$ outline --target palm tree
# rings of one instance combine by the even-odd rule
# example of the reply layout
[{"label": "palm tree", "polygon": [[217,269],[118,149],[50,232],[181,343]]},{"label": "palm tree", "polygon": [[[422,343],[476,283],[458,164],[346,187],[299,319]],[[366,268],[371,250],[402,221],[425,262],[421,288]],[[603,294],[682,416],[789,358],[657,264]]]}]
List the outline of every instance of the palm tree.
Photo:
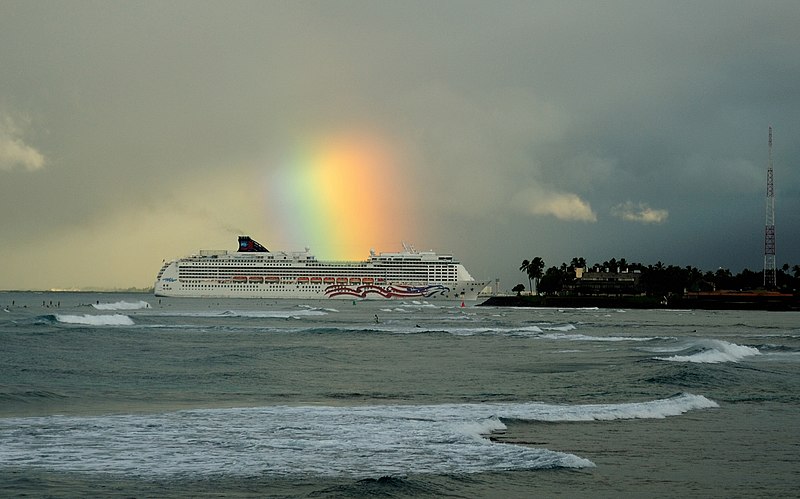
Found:
[{"label": "palm tree", "polygon": [[585,258],[581,257],[573,257],[570,263],[570,265],[573,270],[577,268],[582,268],[586,267],[586,262]]},{"label": "palm tree", "polygon": [[521,271],[525,272],[529,279],[529,288],[532,293],[532,289],[531,278],[529,272],[530,261],[526,259],[524,259],[519,269]]},{"label": "palm tree", "polygon": [[527,266],[527,274],[529,278],[534,281],[534,285],[543,275],[543,271],[545,267],[545,263],[543,259],[539,257],[536,257],[532,260],[531,260]]}]

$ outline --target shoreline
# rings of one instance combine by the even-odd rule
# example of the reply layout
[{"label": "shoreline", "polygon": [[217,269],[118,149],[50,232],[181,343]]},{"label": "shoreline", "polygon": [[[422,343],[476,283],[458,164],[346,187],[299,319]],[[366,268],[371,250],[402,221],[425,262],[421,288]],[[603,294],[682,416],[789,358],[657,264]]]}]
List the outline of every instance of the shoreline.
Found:
[{"label": "shoreline", "polygon": [[576,308],[616,308],[639,309],[690,309],[713,310],[755,310],[778,311],[800,311],[800,296],[775,293],[721,293],[688,293],[681,296],[673,295],[666,298],[627,295],[615,296],[552,296],[534,295],[492,296],[477,306],[513,307]]}]

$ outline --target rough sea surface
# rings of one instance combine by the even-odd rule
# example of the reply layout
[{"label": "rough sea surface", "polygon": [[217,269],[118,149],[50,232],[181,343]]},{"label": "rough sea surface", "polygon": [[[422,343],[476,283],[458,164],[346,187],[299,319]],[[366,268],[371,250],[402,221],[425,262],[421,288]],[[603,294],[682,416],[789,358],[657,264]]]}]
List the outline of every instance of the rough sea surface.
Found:
[{"label": "rough sea surface", "polygon": [[215,300],[167,299],[141,294],[3,292],[0,303],[0,496],[9,497],[618,497],[797,497],[800,489],[800,312],[487,308],[458,303],[418,302]]}]

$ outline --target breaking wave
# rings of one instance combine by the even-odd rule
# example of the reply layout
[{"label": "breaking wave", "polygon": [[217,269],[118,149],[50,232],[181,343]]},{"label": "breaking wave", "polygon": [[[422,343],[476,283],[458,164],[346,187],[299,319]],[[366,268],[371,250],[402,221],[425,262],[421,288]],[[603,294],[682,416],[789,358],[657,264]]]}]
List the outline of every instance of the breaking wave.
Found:
[{"label": "breaking wave", "polygon": [[[761,352],[756,348],[752,347],[744,346],[720,340],[710,339],[698,340],[698,341],[689,347],[688,350],[698,350],[687,355],[676,355],[669,357],[655,357],[656,360],[675,362],[706,363],[738,362],[743,359],[751,356],[760,355]],[[675,351],[682,351],[688,348],[683,347]]]},{"label": "breaking wave", "polygon": [[328,315],[329,312],[321,309],[302,309],[300,310],[292,310],[282,311],[278,310],[270,311],[226,311],[223,315],[230,316],[252,318],[301,318],[317,316],[323,316]]},{"label": "breaking wave", "polygon": [[71,472],[98,472],[149,477],[170,475],[311,476],[384,477],[411,474],[457,474],[515,470],[594,467],[592,461],[572,454],[512,444],[492,442],[486,435],[507,429],[501,418],[547,421],[586,421],[667,417],[698,409],[717,407],[716,403],[702,396],[683,394],[670,398],[646,402],[570,406],[527,403],[364,406],[354,407],[322,406],[187,410],[160,414],[81,417],[56,416],[0,419],[0,433],[5,451],[0,455],[0,466],[28,467]]},{"label": "breaking wave", "polygon": [[566,325],[554,326],[553,325],[547,326],[542,326],[542,329],[552,331],[559,331],[563,332],[570,331],[577,329],[573,324],[564,324]]},{"label": "breaking wave", "polygon": [[646,342],[662,338],[644,337],[622,336],[594,336],[579,334],[549,333],[541,335],[540,338],[554,340],[577,341],[615,342],[631,341],[638,342]]}]

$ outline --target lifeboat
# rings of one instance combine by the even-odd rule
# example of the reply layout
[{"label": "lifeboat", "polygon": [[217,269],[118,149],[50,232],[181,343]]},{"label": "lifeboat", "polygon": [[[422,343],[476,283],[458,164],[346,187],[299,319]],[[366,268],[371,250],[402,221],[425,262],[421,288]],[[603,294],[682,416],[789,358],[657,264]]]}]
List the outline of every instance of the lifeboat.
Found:
[{"label": "lifeboat", "polygon": [[349,282],[351,283],[349,284],[355,284],[353,285],[361,284],[361,279],[359,278],[350,278]]},{"label": "lifeboat", "polygon": [[322,278],[318,277],[312,277],[309,281],[313,284],[318,284],[322,282]]},{"label": "lifeboat", "polygon": [[299,277],[298,279],[297,277],[297,282],[303,284],[310,282],[308,277]]},{"label": "lifeboat", "polygon": [[249,282],[254,283],[262,283],[264,282],[264,278],[259,276],[255,277],[251,277],[249,278]]},{"label": "lifeboat", "polygon": [[348,282],[347,278],[337,278],[336,281],[337,284],[348,284]]},{"label": "lifeboat", "polygon": [[265,278],[265,282],[270,283],[277,283],[280,281],[279,277],[275,276],[269,276]]},{"label": "lifeboat", "polygon": [[374,279],[372,278],[366,277],[362,279],[362,283],[365,284],[372,284],[374,283]]},{"label": "lifeboat", "polygon": [[331,284],[335,283],[335,279],[332,277],[326,277],[322,280],[326,284]]},{"label": "lifeboat", "polygon": [[235,283],[243,283],[247,282],[248,278],[245,276],[234,276],[231,280]]}]

